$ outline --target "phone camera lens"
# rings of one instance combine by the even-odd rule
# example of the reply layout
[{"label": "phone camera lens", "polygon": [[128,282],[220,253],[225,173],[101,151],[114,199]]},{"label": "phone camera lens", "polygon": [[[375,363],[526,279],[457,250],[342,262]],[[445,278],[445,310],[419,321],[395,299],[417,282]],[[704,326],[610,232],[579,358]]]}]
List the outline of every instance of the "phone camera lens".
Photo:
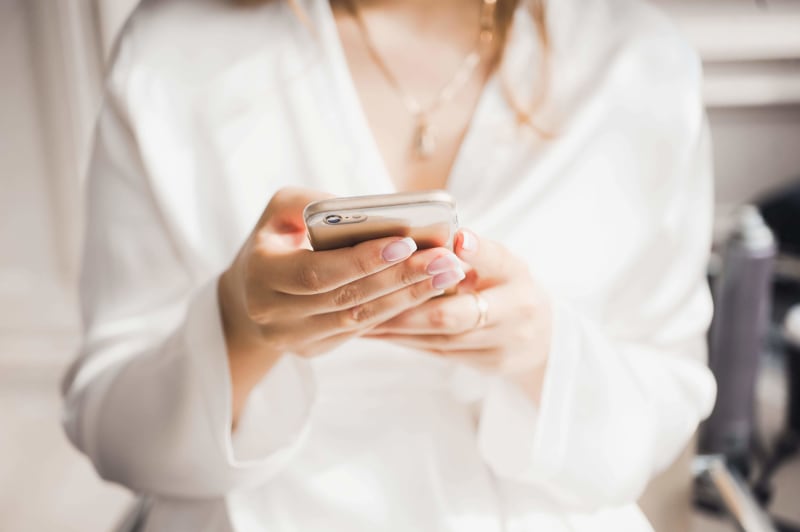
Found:
[{"label": "phone camera lens", "polygon": [[325,218],[325,222],[328,224],[337,224],[341,222],[342,220],[341,216],[337,215],[329,215]]}]

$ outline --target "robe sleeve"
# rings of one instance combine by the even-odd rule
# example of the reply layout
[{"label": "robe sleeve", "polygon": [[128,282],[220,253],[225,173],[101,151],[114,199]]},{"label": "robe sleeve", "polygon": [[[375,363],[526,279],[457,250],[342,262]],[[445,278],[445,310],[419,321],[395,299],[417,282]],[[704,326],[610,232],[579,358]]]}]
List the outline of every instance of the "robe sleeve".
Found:
[{"label": "robe sleeve", "polygon": [[668,466],[680,453],[700,423],[712,411],[717,387],[706,362],[706,332],[713,311],[705,273],[710,247],[712,216],[712,178],[709,136],[697,89],[691,123],[672,144],[680,148],[671,154],[673,164],[663,172],[661,210],[650,212],[652,231],[622,267],[621,281],[609,294],[600,317],[553,294],[554,314],[551,343],[540,403],[538,407],[507,379],[495,378],[482,400],[477,439],[482,456],[497,476],[540,489],[568,511],[591,511],[635,502],[653,475]]},{"label": "robe sleeve", "polygon": [[90,459],[101,476],[141,493],[185,497],[208,497],[264,482],[287,462],[306,432],[315,389],[308,361],[285,355],[250,395],[235,433],[231,431],[231,383],[217,299],[218,271],[198,277],[197,270],[189,267],[148,183],[147,168],[141,157],[137,135],[128,118],[126,63],[123,49],[111,77],[98,125],[87,185],[87,213],[80,291],[85,334],[80,354],[65,376],[63,423],[69,439]]}]

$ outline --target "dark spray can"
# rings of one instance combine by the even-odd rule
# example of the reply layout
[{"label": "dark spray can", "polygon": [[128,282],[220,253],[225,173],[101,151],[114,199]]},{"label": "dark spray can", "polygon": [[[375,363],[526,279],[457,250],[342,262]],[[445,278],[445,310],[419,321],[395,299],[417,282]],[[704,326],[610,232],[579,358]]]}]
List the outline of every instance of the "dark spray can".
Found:
[{"label": "dark spray can", "polygon": [[715,312],[710,331],[709,365],[717,381],[718,391],[715,408],[701,430],[699,446],[702,454],[721,454],[746,476],[749,472],[749,459],[755,423],[754,415],[755,391],[760,358],[765,346],[771,302],[771,278],[776,249],[774,236],[756,208],[747,205],[737,213],[734,229],[723,249],[721,269],[714,283]]}]

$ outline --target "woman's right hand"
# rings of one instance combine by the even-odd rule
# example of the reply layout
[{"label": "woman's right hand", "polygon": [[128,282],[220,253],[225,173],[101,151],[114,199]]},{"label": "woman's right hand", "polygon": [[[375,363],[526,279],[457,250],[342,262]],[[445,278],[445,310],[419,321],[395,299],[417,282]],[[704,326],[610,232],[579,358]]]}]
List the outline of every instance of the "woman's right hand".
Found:
[{"label": "woman's right hand", "polygon": [[302,213],[307,203],[327,197],[318,192],[306,189],[286,188],[276,193],[231,266],[221,277],[218,286],[221,315],[226,338],[233,391],[234,424],[250,391],[282,355],[287,352],[307,356],[323,353],[385,321],[442,293],[462,280],[465,274],[457,257],[443,247],[418,251],[410,238],[389,237],[367,241],[352,247],[326,251],[312,251],[308,245]]}]

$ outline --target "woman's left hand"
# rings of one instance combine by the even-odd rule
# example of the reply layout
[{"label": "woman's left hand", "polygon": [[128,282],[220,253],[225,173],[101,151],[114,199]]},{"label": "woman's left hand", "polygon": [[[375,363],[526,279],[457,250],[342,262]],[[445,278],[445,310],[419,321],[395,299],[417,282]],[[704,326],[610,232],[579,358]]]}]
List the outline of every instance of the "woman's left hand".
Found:
[{"label": "woman's left hand", "polygon": [[[486,239],[480,239],[471,231],[461,230],[456,237],[453,251],[466,265],[467,277],[459,284],[457,294],[432,299],[385,322],[369,332],[367,336],[387,340],[464,362],[489,372],[520,378],[520,383],[538,399],[541,378],[549,349],[551,330],[551,310],[549,300],[531,276],[526,264],[514,256],[502,245]],[[482,321],[480,298],[485,302]]]}]

